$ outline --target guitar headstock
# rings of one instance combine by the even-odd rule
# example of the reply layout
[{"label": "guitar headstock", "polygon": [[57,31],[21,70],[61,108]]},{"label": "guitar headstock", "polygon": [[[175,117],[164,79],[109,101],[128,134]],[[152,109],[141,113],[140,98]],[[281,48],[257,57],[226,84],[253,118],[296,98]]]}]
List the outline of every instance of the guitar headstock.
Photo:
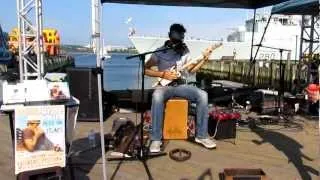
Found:
[{"label": "guitar headstock", "polygon": [[219,43],[219,44],[210,45],[208,48],[207,47],[203,53],[204,58],[208,59],[211,54],[213,51],[214,50],[223,45],[221,44],[223,43]]},{"label": "guitar headstock", "polygon": [[220,43],[216,44],[210,46],[212,50],[214,50],[218,48],[223,45],[221,41]]}]

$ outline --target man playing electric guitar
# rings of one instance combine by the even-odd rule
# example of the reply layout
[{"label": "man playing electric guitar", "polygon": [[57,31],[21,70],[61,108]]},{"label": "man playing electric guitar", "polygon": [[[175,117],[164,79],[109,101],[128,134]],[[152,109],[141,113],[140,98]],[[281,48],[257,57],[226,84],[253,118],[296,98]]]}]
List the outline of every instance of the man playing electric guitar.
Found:
[{"label": "man playing electric guitar", "polygon": [[[165,71],[171,72],[175,72],[177,77],[177,78],[172,80],[170,79],[166,79],[163,77],[158,78],[158,80],[154,85],[153,87],[158,86],[176,85],[181,84],[187,84],[191,82],[196,82],[195,75],[195,74],[200,68],[203,64],[209,60],[209,56],[210,56],[213,50],[221,46],[223,44],[219,44],[217,45],[213,45],[207,48],[203,53],[204,54],[192,60],[190,58],[185,64],[178,66],[178,64],[174,65],[170,69]],[[184,50],[188,52],[188,48],[187,48],[183,42],[182,45],[186,47],[181,47],[186,49]],[[172,49],[176,50],[180,47],[176,47]],[[166,43],[166,44],[171,41],[169,39]],[[168,45],[165,46],[168,47]]]},{"label": "man playing electric guitar", "polygon": [[[159,48],[174,47],[166,51],[158,52],[153,54],[145,66],[145,74],[149,76],[161,78],[153,94],[151,111],[152,115],[152,128],[150,152],[154,153],[160,151],[162,135],[163,119],[164,105],[167,100],[173,97],[181,97],[197,104],[196,135],[195,142],[199,143],[208,148],[215,148],[216,144],[209,138],[207,130],[208,128],[208,97],[206,92],[194,86],[185,84],[190,80],[190,74],[194,74],[208,59],[213,49],[221,46],[210,47],[205,50],[202,57],[194,60],[191,59],[189,51],[187,47],[183,42],[184,38],[185,28],[180,24],[172,24],[170,28],[169,39],[164,46]],[[153,69],[154,66],[158,66],[157,70]],[[163,83],[164,79],[167,83]],[[169,85],[170,86],[164,86],[162,85]]]}]

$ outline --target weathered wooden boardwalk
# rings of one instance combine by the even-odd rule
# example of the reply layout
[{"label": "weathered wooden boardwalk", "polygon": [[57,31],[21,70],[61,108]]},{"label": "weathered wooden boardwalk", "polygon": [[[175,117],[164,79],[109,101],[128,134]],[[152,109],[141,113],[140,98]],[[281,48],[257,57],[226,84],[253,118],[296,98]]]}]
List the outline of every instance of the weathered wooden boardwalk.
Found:
[{"label": "weathered wooden boardwalk", "polygon": [[[217,149],[213,150],[208,150],[200,146],[187,141],[170,141],[164,150],[168,153],[171,149],[182,147],[192,152],[192,158],[184,162],[177,162],[170,159],[168,155],[148,160],[147,165],[153,179],[157,180],[204,179],[219,179],[219,174],[225,168],[262,168],[270,178],[276,180],[315,179],[319,179],[319,142],[318,120],[308,120],[301,117],[297,116],[291,121],[300,125],[302,129],[280,126],[261,126],[253,130],[243,127],[238,127],[237,133],[236,146],[228,141],[217,141]],[[76,154],[72,158],[75,175],[77,180],[84,180],[88,179],[97,180],[102,179],[102,164],[100,150],[98,147],[97,149]],[[0,141],[1,145],[0,152],[0,179],[7,180],[15,179],[12,146],[10,135],[9,124],[7,116],[1,116],[0,126],[1,132]],[[144,167],[140,161],[125,161],[121,162],[117,161],[107,161],[107,171],[108,179],[117,179],[140,180],[149,179]],[[87,122],[78,122],[76,130],[76,134],[72,147],[74,152],[88,148],[87,135],[90,129],[94,129],[97,133],[99,130],[99,123]],[[130,117],[132,120],[136,118],[135,114],[122,114],[118,113],[113,115],[104,122],[106,132],[110,132],[113,120],[119,117]],[[64,179],[71,179],[67,177]]]},{"label": "weathered wooden boardwalk", "polygon": [[[198,80],[214,80],[218,79],[223,80],[229,80],[231,81],[254,85],[254,87],[266,89],[271,87],[276,89],[280,88],[280,64],[279,60],[259,60],[253,64],[248,60],[226,60],[222,61],[212,60],[205,64],[197,74]],[[300,71],[298,63],[292,60],[287,60],[283,62],[282,66],[284,73],[283,86],[285,91],[291,92],[294,85],[294,80],[300,78],[302,87],[306,86],[305,80],[309,81],[308,70],[307,65],[302,64]],[[318,74],[318,70],[313,68],[314,74]]]}]

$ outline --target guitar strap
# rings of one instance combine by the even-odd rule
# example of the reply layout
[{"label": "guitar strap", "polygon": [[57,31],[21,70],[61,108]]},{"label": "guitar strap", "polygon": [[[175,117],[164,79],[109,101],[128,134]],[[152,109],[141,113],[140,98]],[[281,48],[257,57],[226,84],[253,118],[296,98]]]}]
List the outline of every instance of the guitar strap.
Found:
[{"label": "guitar strap", "polygon": [[169,84],[166,86],[175,86],[182,85],[187,83],[188,82],[184,79],[179,78],[179,79],[174,80]]}]

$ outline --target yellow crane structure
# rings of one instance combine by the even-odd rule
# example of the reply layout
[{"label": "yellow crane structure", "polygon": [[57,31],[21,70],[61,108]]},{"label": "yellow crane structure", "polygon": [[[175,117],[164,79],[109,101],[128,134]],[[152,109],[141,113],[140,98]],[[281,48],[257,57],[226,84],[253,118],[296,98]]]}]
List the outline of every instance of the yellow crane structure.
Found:
[{"label": "yellow crane structure", "polygon": [[[51,56],[56,56],[60,54],[60,36],[58,32],[58,30],[51,28],[47,28],[45,29],[44,29],[42,34],[44,47],[44,51],[46,55]],[[14,54],[18,54],[19,48],[18,44],[19,40],[19,35],[18,30],[17,28],[13,28],[11,32],[9,32],[9,40],[8,42],[9,46],[9,50]],[[29,37],[28,40],[28,42],[32,43],[35,37]]]}]

